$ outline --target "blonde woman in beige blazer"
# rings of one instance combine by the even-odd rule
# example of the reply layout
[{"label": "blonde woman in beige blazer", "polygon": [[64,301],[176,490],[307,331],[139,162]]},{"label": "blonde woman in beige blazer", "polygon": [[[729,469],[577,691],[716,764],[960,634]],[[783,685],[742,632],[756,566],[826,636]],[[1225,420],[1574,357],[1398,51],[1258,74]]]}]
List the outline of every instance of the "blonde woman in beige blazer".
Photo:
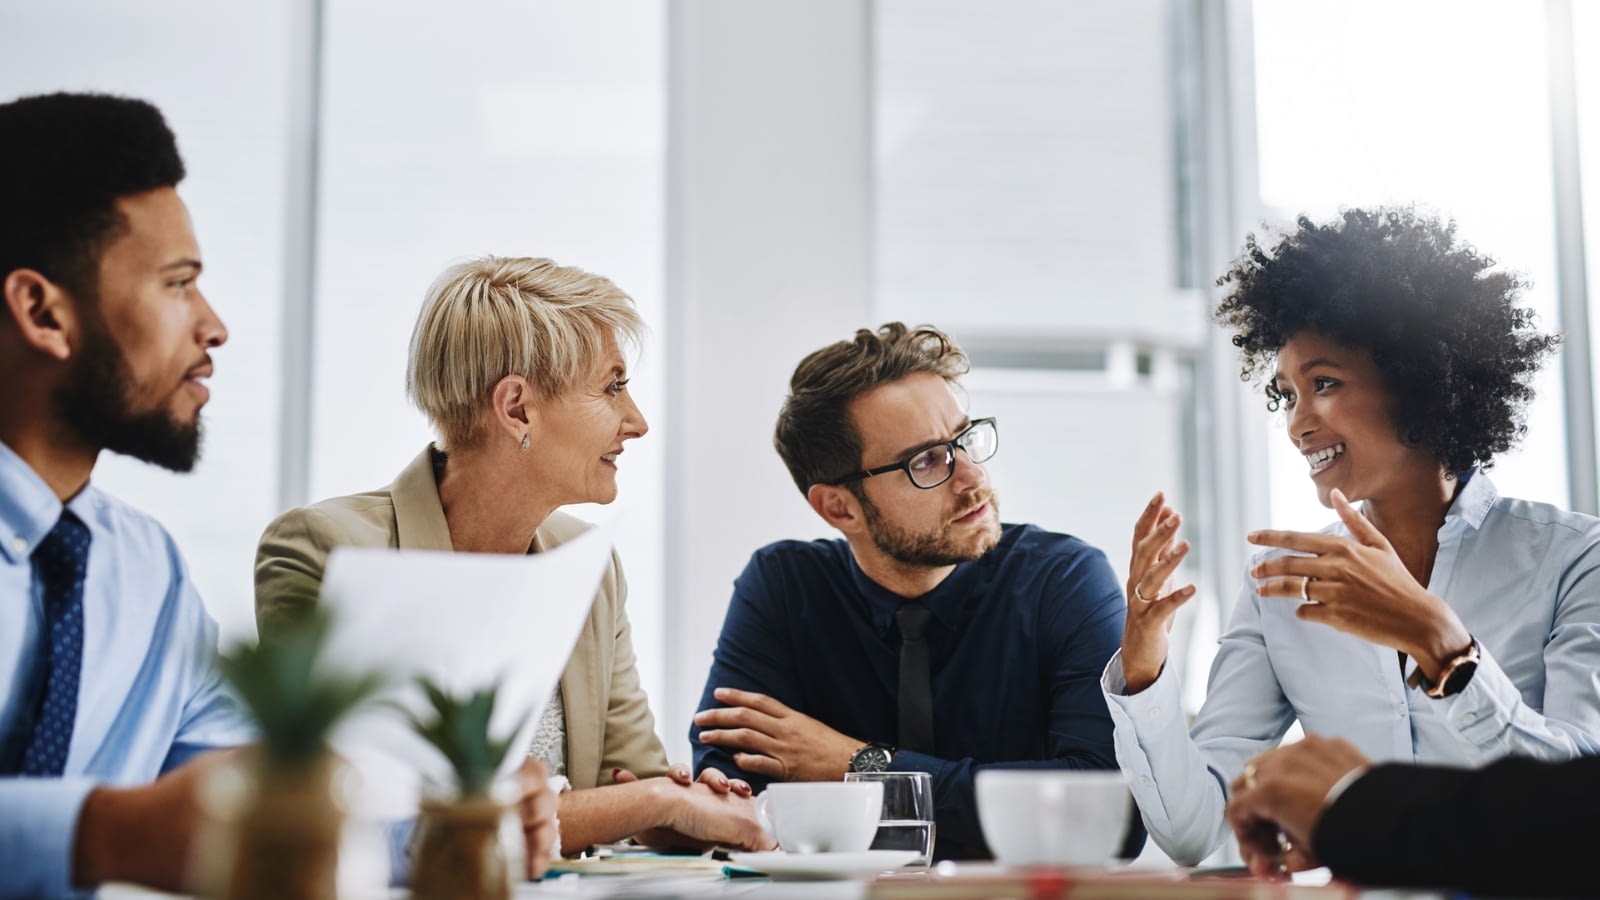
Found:
[{"label": "blonde woman in beige blazer", "polygon": [[[649,426],[629,395],[621,341],[636,343],[643,328],[630,298],[605,278],[541,259],[488,257],[449,267],[429,289],[412,338],[407,391],[440,436],[383,489],[324,501],[286,513],[267,527],[256,561],[256,609],[261,633],[266,639],[315,605],[327,557],[337,545],[525,554],[548,550],[590,527],[556,508],[575,502],[610,503],[616,496],[617,461],[626,441],[643,436]],[[627,585],[614,555],[557,691],[560,709],[541,723],[539,737],[572,786],[559,803],[560,845],[567,853],[632,836],[651,844],[714,844],[767,850],[773,843],[756,822],[747,784],[710,769],[693,782],[685,765],[669,766],[637,673],[625,603]]]}]

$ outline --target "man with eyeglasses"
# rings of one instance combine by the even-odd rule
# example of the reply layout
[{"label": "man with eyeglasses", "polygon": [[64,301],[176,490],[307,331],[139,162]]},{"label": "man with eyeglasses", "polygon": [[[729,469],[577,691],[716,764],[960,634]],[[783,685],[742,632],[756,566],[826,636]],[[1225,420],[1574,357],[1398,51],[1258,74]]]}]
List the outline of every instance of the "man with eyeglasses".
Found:
[{"label": "man with eyeglasses", "polygon": [[[983,465],[999,448],[996,419],[968,417],[957,381],[970,368],[964,352],[940,330],[890,323],[814,352],[798,365],[776,428],[775,446],[810,505],[843,539],[777,542],[756,552],[735,585],[701,703],[690,732],[697,772],[711,767],[747,779],[758,791],[773,781],[837,781],[850,771],[920,771],[932,774],[937,858],[988,858],[974,798],[974,775],[985,768],[1116,769],[1111,720],[1098,684],[1099,673],[1120,645],[1125,609],[1121,586],[1102,552],[1073,537],[999,521],[996,495]],[[1144,835],[1136,825],[1123,853],[1137,853]]]}]

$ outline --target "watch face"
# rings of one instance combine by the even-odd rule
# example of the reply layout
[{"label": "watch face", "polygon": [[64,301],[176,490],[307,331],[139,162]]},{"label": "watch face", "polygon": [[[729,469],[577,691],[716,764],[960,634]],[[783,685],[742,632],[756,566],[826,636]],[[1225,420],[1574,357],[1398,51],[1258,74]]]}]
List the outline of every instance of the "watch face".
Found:
[{"label": "watch face", "polygon": [[886,770],[890,761],[890,753],[886,748],[878,746],[867,746],[857,752],[851,762],[852,770],[858,772],[881,772]]},{"label": "watch face", "polygon": [[1475,661],[1467,661],[1457,665],[1444,681],[1442,688],[1442,696],[1448,697],[1453,696],[1461,692],[1471,680],[1479,663]]}]

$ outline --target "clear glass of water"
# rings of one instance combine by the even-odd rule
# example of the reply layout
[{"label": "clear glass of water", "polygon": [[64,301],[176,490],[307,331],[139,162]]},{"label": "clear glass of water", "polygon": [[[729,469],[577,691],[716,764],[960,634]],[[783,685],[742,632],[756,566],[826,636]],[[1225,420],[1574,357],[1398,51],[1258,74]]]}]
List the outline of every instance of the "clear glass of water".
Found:
[{"label": "clear glass of water", "polygon": [[883,806],[879,828],[871,846],[871,850],[915,850],[920,854],[916,864],[926,865],[930,862],[935,839],[934,807],[930,773],[921,772],[852,772],[845,775],[845,782],[878,782],[883,784]]}]

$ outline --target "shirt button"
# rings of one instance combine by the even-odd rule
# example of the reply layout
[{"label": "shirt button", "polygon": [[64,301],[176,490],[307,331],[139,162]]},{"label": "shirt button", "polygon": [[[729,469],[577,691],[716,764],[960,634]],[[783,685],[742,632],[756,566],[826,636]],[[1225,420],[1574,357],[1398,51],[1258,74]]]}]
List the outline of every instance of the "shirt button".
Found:
[{"label": "shirt button", "polygon": [[1468,712],[1462,716],[1461,721],[1463,725],[1472,725],[1477,719],[1476,713]]},{"label": "shirt button", "polygon": [[14,552],[18,554],[26,553],[28,545],[26,540],[20,536],[12,538],[11,545]]},{"label": "shirt button", "polygon": [[1152,719],[1156,719],[1160,717],[1162,711],[1160,707],[1151,707],[1148,712],[1148,717]]},{"label": "shirt button", "polygon": [[1150,777],[1146,775],[1140,775],[1140,784],[1148,785],[1152,783],[1152,781]]}]

